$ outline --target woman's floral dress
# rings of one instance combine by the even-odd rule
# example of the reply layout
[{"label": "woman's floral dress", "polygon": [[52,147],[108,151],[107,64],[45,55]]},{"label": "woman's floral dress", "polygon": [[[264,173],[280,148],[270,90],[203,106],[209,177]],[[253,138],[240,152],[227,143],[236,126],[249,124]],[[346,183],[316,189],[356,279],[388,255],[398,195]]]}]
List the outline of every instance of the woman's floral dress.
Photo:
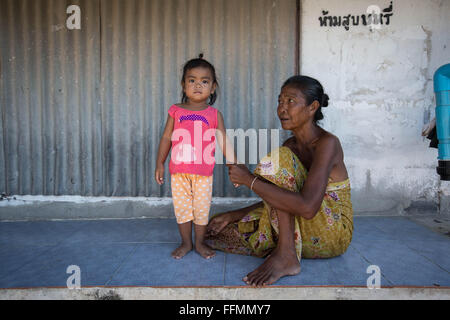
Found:
[{"label": "woman's floral dress", "polygon": [[[351,202],[350,185],[349,179],[339,182],[334,182],[330,179],[319,211],[313,219],[307,220],[301,217],[295,217],[295,245],[298,259],[305,258],[328,258],[343,254],[347,249],[352,239],[353,223],[353,211]],[[213,248],[227,252],[262,257],[266,256],[276,247],[278,236],[278,224],[276,211],[264,201],[264,206],[253,210],[238,222],[230,224],[217,235],[207,237],[206,243]],[[287,147],[283,146],[264,157],[256,167],[254,174],[259,176],[283,188],[296,192],[300,191],[307,177],[307,171],[294,153]]]}]

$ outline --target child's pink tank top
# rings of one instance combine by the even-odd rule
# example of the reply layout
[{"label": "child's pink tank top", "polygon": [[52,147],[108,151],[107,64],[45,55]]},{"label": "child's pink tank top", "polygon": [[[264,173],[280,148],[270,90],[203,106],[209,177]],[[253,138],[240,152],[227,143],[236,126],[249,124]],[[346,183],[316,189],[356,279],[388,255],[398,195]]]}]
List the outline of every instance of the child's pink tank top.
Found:
[{"label": "child's pink tank top", "polygon": [[196,174],[204,176],[212,176],[215,163],[215,134],[217,126],[217,109],[210,106],[203,110],[199,111],[193,111],[182,108],[172,104],[168,111],[169,115],[174,119],[174,128],[172,136],[172,144],[171,159],[169,165],[169,170],[171,174],[178,173],[185,173]]}]

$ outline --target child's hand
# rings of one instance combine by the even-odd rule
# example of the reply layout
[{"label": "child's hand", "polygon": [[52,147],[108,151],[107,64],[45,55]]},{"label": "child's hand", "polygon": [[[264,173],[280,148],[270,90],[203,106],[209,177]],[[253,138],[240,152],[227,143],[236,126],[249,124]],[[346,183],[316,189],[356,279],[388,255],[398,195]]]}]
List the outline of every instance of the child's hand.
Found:
[{"label": "child's hand", "polygon": [[155,179],[158,184],[161,185],[164,183],[164,165],[160,164],[159,163],[156,167],[155,172]]}]

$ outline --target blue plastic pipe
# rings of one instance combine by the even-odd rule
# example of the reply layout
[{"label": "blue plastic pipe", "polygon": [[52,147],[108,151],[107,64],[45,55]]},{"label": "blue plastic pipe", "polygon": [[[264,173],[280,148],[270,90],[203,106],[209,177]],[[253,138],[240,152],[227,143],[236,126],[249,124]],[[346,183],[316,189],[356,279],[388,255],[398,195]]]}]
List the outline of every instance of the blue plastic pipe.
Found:
[{"label": "blue plastic pipe", "polygon": [[434,89],[436,97],[436,126],[438,142],[438,162],[437,173],[441,176],[441,180],[450,180],[450,64],[447,64],[440,67],[434,74]]}]

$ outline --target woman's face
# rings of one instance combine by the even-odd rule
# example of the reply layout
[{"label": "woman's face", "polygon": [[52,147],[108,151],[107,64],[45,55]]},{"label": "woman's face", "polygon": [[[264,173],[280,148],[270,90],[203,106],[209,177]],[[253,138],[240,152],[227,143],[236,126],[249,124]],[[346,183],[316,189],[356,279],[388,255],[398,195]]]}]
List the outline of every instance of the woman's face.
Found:
[{"label": "woman's face", "polygon": [[[310,121],[311,115],[311,110],[310,106],[307,106],[307,102],[302,92],[298,89],[292,86],[288,85],[282,88],[278,100],[278,104],[277,113],[281,123],[283,129],[288,130],[292,130],[296,128],[301,127],[306,122]],[[315,115],[312,113],[312,117]]]}]

